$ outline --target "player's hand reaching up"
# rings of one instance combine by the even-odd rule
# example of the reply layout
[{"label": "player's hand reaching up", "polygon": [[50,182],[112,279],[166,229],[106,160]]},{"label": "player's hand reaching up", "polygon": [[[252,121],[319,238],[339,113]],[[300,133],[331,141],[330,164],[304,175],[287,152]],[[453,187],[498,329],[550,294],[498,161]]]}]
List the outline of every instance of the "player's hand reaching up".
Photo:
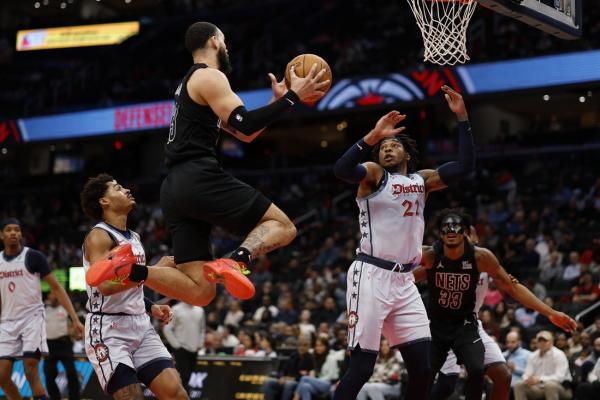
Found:
[{"label": "player's hand reaching up", "polygon": [[572,318],[565,314],[561,312],[555,311],[549,316],[549,320],[555,325],[567,332],[572,332],[576,330],[577,324]]},{"label": "player's hand reaching up", "polygon": [[459,121],[464,121],[468,120],[468,115],[464,101],[461,95],[448,86],[444,84],[440,89],[445,93],[444,96],[452,112],[456,114]]},{"label": "player's hand reaching up", "polygon": [[156,318],[162,321],[165,325],[170,323],[171,322],[173,318],[173,314],[169,305],[162,305],[154,304],[151,308],[151,315]]},{"label": "player's hand reaching up", "polygon": [[392,137],[400,133],[405,130],[404,126],[396,128],[396,125],[405,119],[407,115],[403,115],[398,111],[394,110],[381,117],[377,122],[375,126],[365,138],[365,142],[370,145],[374,145],[383,139],[388,137]]},{"label": "player's hand reaching up", "polygon": [[321,98],[325,93],[322,89],[326,88],[330,82],[329,80],[320,81],[327,70],[323,68],[321,71],[317,72],[317,64],[313,64],[307,76],[303,78],[297,76],[295,72],[295,66],[290,66],[290,88],[303,102],[310,101],[311,98]]}]

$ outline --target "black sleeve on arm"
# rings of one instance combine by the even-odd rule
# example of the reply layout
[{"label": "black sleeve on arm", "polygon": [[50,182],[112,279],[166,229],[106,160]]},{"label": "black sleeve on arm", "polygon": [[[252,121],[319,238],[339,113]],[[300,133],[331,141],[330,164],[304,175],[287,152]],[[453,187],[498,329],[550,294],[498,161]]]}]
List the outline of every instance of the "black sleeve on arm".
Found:
[{"label": "black sleeve on arm", "polygon": [[439,167],[437,170],[443,182],[447,185],[468,176],[470,174],[475,170],[475,148],[471,131],[471,127],[469,121],[459,122],[459,160],[446,163]]},{"label": "black sleeve on arm", "polygon": [[25,265],[27,269],[30,273],[39,273],[41,279],[51,273],[51,269],[47,260],[45,256],[40,252],[35,250],[29,249],[25,257]]},{"label": "black sleeve on arm", "polygon": [[372,147],[365,143],[363,138],[361,139],[343,154],[334,166],[334,174],[340,179],[352,183],[358,183],[365,178],[367,171],[365,167],[361,163],[365,156],[371,152]]},{"label": "black sleeve on arm", "polygon": [[238,131],[245,135],[249,136],[258,131],[266,127],[281,117],[283,113],[299,101],[298,95],[289,89],[286,94],[272,103],[266,106],[250,111],[247,110],[244,106],[240,106],[233,110],[228,119],[227,123]]},{"label": "black sleeve on arm", "polygon": [[144,303],[146,312],[151,313],[151,309],[154,304],[155,306],[155,303],[146,297],[144,297]]}]

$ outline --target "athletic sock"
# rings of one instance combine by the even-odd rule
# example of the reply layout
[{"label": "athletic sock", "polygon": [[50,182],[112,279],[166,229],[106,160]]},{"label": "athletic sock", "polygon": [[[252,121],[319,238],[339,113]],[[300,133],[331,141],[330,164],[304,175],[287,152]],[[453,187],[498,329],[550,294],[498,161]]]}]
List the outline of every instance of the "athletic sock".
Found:
[{"label": "athletic sock", "polygon": [[142,282],[146,280],[148,276],[148,267],[146,266],[141,265],[137,264],[134,264],[129,275],[128,279],[133,282]]},{"label": "athletic sock", "polygon": [[232,259],[237,262],[242,263],[246,266],[250,266],[252,260],[252,256],[250,251],[247,248],[243,247],[239,247],[236,249],[231,253],[230,254],[228,258]]}]

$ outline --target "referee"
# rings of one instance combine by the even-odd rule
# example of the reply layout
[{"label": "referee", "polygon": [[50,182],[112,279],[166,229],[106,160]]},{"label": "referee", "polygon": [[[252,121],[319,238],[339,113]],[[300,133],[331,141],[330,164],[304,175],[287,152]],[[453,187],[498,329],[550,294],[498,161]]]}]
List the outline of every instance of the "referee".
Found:
[{"label": "referee", "polygon": [[69,335],[69,326],[68,313],[59,303],[54,292],[50,292],[47,299],[47,303],[45,307],[45,316],[47,339],[49,354],[44,364],[44,370],[47,390],[51,400],[60,400],[62,397],[59,389],[56,383],[57,371],[57,362],[62,362],[64,368],[68,379],[69,400],[80,400],[80,387],[79,378],[74,363],[74,357],[72,348],[73,344]]}]

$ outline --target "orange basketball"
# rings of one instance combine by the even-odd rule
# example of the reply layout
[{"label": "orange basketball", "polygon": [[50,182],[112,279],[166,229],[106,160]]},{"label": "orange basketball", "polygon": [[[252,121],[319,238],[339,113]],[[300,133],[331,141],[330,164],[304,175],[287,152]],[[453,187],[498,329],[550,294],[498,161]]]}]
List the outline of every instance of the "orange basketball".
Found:
[{"label": "orange basketball", "polygon": [[[305,77],[309,72],[313,64],[317,64],[317,74],[323,67],[326,71],[322,77],[321,81],[329,80],[329,84],[321,89],[320,90],[326,93],[331,87],[332,81],[332,74],[331,69],[326,61],[318,55],[310,54],[301,54],[290,61],[287,65],[285,73],[285,81],[288,88],[290,87],[290,70],[291,66],[295,66],[295,72],[298,77]],[[323,96],[317,96],[307,99],[308,102],[318,101]]]}]

